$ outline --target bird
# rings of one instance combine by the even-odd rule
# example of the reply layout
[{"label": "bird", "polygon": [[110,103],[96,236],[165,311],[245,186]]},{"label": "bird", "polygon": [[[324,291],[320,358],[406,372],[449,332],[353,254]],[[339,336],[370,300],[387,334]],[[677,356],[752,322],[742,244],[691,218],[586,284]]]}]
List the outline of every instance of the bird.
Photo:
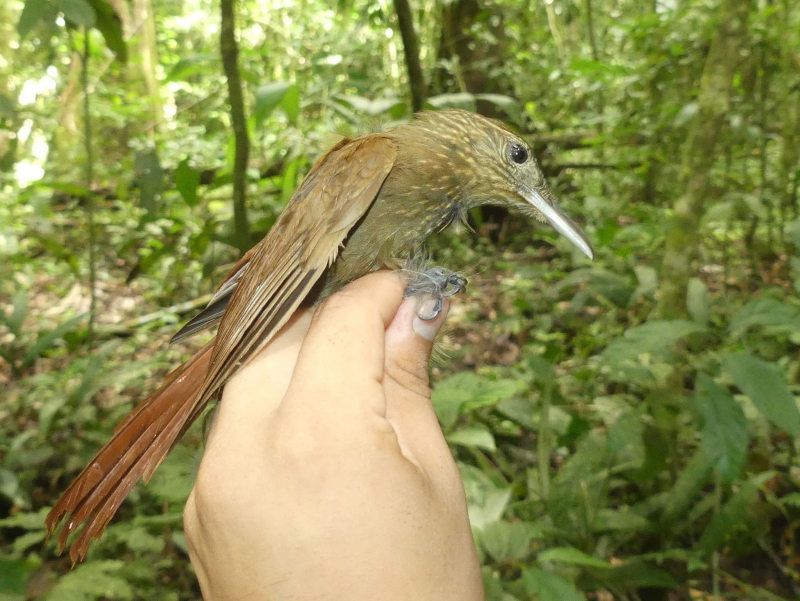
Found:
[{"label": "bird", "polygon": [[[389,131],[342,139],[316,161],[267,235],[241,258],[221,284],[207,306],[172,338],[180,341],[218,323],[217,335],[166,377],[161,387],[144,400],[117,426],[110,441],[102,447],[61,496],[44,520],[49,537],[57,533],[59,552],[63,552],[71,535],[84,526],[69,548],[73,566],[84,559],[92,539],[98,539],[129,492],[141,480],[147,481],[189,427],[218,395],[228,380],[263,349],[299,308],[314,305],[357,278],[379,269],[401,269],[404,260],[419,252],[427,238],[451,224],[464,223],[471,208],[486,205],[501,206],[549,224],[592,260],[592,246],[578,227],[559,207],[527,142],[502,123],[468,111],[453,109],[417,113],[413,119]],[[445,277],[447,286],[459,288],[463,280]]]}]

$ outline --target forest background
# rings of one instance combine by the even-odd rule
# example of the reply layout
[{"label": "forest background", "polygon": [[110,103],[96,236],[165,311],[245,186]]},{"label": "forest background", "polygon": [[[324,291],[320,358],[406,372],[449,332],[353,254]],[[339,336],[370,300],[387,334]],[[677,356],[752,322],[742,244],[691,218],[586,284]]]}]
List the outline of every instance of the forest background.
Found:
[{"label": "forest background", "polygon": [[533,145],[561,205],[582,224],[597,253],[592,264],[553,232],[491,209],[470,214],[474,233],[443,234],[431,246],[436,261],[466,273],[471,285],[450,313],[445,359],[433,368],[435,407],[462,472],[489,601],[796,599],[800,596],[800,467],[798,463],[800,368],[800,164],[800,4],[786,0],[396,0],[284,1],[222,0],[6,0],[0,11],[0,600],[199,599],[199,591],[187,558],[180,516],[202,448],[202,428],[194,428],[147,485],[138,487],[87,559],[73,570],[44,534],[43,515],[124,414],[202,341],[169,346],[169,337],[203,302],[242,251],[264,235],[313,161],[340,136],[371,131],[408,119],[414,109],[459,106],[502,119]]}]

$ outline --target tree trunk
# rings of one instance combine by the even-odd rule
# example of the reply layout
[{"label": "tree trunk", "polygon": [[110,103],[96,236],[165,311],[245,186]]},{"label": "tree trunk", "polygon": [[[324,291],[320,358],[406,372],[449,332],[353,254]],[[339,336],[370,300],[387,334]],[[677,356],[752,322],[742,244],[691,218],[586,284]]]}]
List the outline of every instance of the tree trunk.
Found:
[{"label": "tree trunk", "polygon": [[747,19],[753,0],[723,0],[719,13],[718,26],[705,65],[701,80],[697,114],[685,150],[683,165],[686,188],[684,195],[675,203],[674,214],[668,231],[660,281],[658,313],[667,319],[686,316],[686,297],[688,282],[693,270],[692,265],[698,250],[700,220],[705,208],[704,202],[710,190],[710,175],[716,160],[715,149],[729,109],[733,77],[740,63],[741,49],[745,48]]},{"label": "tree trunk", "polygon": [[247,128],[241,78],[238,63],[238,47],[235,37],[235,27],[234,0],[220,0],[221,18],[220,44],[223,66],[227,81],[229,99],[231,110],[231,120],[235,144],[235,154],[232,178],[233,182],[233,196],[234,230],[232,240],[233,245],[243,254],[251,247],[249,224],[246,205],[247,171],[250,145]]},{"label": "tree trunk", "polygon": [[422,67],[420,61],[419,41],[415,30],[412,11],[408,0],[394,0],[394,5],[403,42],[406,67],[407,69],[412,100],[412,108],[414,112],[422,110],[426,97],[426,89]]}]

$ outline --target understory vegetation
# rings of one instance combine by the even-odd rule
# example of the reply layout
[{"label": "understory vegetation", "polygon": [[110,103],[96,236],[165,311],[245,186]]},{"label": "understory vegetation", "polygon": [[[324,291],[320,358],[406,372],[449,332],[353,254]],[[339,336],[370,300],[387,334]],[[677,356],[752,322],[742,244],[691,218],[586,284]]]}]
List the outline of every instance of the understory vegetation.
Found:
[{"label": "understory vegetation", "polygon": [[[195,426],[147,484],[136,488],[85,562],[74,568],[44,531],[45,513],[127,412],[208,338],[169,345],[170,337],[204,302],[240,256],[268,231],[312,163],[340,137],[389,127],[412,117],[414,108],[462,107],[501,119],[530,142],[561,205],[579,223],[596,250],[593,263],[548,228],[490,208],[470,214],[471,231],[443,233],[431,242],[432,258],[469,278],[468,291],[454,302],[432,370],[434,406],[462,473],[489,601],[678,601],[724,599],[771,601],[800,599],[800,465],[798,461],[800,366],[800,4],[784,0],[428,0],[244,1],[220,0],[10,0],[0,3],[0,600],[200,599],[180,518],[204,444],[202,423]],[[234,13],[236,36],[220,42],[220,14]]]}]

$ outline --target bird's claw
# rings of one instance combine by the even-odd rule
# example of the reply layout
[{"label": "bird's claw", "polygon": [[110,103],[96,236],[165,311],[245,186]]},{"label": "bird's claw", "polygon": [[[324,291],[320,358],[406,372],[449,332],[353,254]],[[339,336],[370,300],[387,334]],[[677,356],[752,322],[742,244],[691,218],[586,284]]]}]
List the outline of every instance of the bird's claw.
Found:
[{"label": "bird's claw", "polygon": [[[416,297],[419,301],[417,316],[421,319],[427,321],[434,319],[443,311],[443,299],[465,291],[468,280],[459,274],[441,267],[433,267],[421,272],[407,272],[409,282],[404,294],[404,298]],[[426,310],[430,300],[434,301],[433,307],[428,311]]]}]

